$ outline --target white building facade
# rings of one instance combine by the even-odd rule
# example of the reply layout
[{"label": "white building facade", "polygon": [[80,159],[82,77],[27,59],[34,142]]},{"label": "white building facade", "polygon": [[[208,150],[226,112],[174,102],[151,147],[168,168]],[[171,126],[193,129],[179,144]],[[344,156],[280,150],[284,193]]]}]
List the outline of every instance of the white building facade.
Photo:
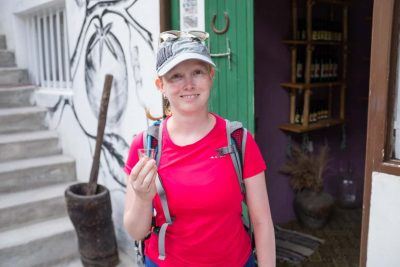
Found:
[{"label": "white building facade", "polygon": [[36,103],[48,109],[48,124],[59,133],[64,154],[72,156],[76,160],[77,180],[84,182],[88,182],[93,156],[101,98],[105,74],[110,74],[114,77],[102,150],[98,182],[110,189],[113,206],[113,217],[120,249],[130,253],[132,248],[132,242],[123,228],[124,199],[126,190],[126,175],[123,168],[133,136],[146,128],[152,122],[146,119],[146,108],[155,116],[162,116],[162,98],[154,85],[155,71],[155,55],[158,44],[158,35],[160,30],[159,1],[132,0],[110,1],[76,0],[72,1],[56,0],[1,0],[0,17],[0,34],[6,35],[9,50],[14,50],[18,67],[28,69],[30,82],[38,86],[35,96]]}]

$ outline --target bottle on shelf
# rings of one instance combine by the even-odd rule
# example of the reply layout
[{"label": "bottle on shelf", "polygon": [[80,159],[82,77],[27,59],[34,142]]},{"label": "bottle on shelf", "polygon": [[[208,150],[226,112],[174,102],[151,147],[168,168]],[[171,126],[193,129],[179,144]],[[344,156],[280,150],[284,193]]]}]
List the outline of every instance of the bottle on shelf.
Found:
[{"label": "bottle on shelf", "polygon": [[334,30],[336,38],[335,37],[335,41],[339,41],[338,42],[342,41],[342,26],[340,21],[337,21],[334,23],[335,27],[334,25],[335,30]]},{"label": "bottle on shelf", "polygon": [[321,20],[320,25],[321,23],[321,29],[320,38],[319,40],[327,41],[328,40],[329,24],[327,20]]},{"label": "bottle on shelf", "polygon": [[297,91],[296,94],[296,100],[295,117],[295,124],[302,124],[303,122],[303,104],[302,100],[303,98],[303,92],[301,91]]},{"label": "bottle on shelf", "polygon": [[332,81],[338,81],[339,79],[339,72],[338,67],[339,69],[339,64],[338,55],[335,53],[333,53],[337,51],[333,51],[332,54]]},{"label": "bottle on shelf", "polygon": [[298,20],[297,30],[296,35],[296,39],[299,40],[306,40],[306,23],[305,19],[302,18]]},{"label": "bottle on shelf", "polygon": [[311,39],[314,41],[318,40],[320,31],[320,21],[315,19],[313,19],[312,22],[312,35]]},{"label": "bottle on shelf", "polygon": [[331,54],[331,52],[327,52],[327,62],[326,69],[327,67],[326,72],[326,81],[334,81],[333,72],[333,63],[334,65],[333,60]]},{"label": "bottle on shelf", "polygon": [[313,83],[320,82],[321,66],[321,56],[320,49],[315,49],[313,55],[314,72],[312,80]]},{"label": "bottle on shelf", "polygon": [[293,123],[298,124],[302,124],[302,111],[300,107],[296,107],[295,118],[295,122]]},{"label": "bottle on shelf", "polygon": [[304,50],[300,49],[298,49],[296,64],[296,82],[299,83],[303,83],[304,81],[304,69],[305,63]]},{"label": "bottle on shelf", "polygon": [[324,49],[321,50],[320,67],[320,80],[321,82],[325,82],[329,80],[328,77],[328,60],[327,51]]}]

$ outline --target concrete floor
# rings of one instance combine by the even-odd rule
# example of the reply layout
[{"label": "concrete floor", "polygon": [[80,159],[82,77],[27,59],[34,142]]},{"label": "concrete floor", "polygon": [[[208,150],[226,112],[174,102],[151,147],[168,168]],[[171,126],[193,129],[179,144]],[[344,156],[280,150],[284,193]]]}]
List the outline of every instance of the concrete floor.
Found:
[{"label": "concrete floor", "polygon": [[299,265],[295,265],[283,262],[278,262],[277,267],[295,266],[316,267],[352,267],[359,266],[359,261],[361,228],[362,210],[360,209],[346,209],[336,208],[335,212],[331,218],[330,222],[322,229],[316,230],[307,229],[299,225],[296,220],[282,226],[285,228],[310,234],[325,240],[324,244],[320,246],[314,254],[310,258]]}]

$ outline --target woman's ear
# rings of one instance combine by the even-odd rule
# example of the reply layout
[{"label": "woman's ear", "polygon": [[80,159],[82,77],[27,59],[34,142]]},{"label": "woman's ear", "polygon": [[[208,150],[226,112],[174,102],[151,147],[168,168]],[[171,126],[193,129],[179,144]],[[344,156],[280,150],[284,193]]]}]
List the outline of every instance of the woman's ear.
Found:
[{"label": "woman's ear", "polygon": [[161,77],[157,77],[155,80],[155,84],[159,91],[161,92],[165,91],[163,89],[163,84],[162,79]]},{"label": "woman's ear", "polygon": [[211,67],[210,71],[210,75],[212,79],[214,78],[215,74],[215,68]]}]

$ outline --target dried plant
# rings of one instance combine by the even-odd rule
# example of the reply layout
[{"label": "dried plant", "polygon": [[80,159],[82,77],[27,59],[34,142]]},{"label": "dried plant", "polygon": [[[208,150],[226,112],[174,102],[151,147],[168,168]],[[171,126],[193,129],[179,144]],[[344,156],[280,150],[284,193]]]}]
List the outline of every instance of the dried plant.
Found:
[{"label": "dried plant", "polygon": [[308,189],[313,191],[318,192],[322,191],[323,187],[323,175],[327,168],[328,163],[329,159],[329,148],[327,144],[321,146],[318,153],[314,154],[307,151],[303,151],[298,145],[293,145],[291,151],[291,155],[288,160],[281,169],[281,172],[291,176],[290,181],[291,186],[295,192],[301,191],[304,189]]}]

